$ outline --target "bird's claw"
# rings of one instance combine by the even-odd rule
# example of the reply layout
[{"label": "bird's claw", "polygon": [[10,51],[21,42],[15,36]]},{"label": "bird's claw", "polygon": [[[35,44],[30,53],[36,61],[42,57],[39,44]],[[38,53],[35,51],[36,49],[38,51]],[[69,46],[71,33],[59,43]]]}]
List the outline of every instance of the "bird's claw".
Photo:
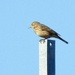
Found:
[{"label": "bird's claw", "polygon": [[40,42],[41,43],[45,43],[45,39],[41,39]]}]

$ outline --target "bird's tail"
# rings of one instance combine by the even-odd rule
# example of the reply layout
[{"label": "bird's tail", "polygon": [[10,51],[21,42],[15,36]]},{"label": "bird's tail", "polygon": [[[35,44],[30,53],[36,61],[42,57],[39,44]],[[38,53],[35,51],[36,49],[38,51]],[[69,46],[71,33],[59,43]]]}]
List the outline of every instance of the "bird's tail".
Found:
[{"label": "bird's tail", "polygon": [[59,36],[57,38],[61,40],[67,44],[69,43],[63,39]]}]

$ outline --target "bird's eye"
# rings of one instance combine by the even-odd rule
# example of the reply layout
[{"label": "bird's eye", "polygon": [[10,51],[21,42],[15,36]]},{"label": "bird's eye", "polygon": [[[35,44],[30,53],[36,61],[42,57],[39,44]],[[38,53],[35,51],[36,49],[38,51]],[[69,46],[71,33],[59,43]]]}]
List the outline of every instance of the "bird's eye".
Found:
[{"label": "bird's eye", "polygon": [[30,25],[33,26],[33,24]]}]

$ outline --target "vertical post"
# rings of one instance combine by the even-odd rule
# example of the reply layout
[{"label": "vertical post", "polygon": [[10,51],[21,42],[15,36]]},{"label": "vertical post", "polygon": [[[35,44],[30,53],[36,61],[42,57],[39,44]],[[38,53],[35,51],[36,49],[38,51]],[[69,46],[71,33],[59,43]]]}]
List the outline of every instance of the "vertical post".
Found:
[{"label": "vertical post", "polygon": [[43,41],[39,41],[39,75],[55,75],[55,41],[53,40],[41,40]]}]

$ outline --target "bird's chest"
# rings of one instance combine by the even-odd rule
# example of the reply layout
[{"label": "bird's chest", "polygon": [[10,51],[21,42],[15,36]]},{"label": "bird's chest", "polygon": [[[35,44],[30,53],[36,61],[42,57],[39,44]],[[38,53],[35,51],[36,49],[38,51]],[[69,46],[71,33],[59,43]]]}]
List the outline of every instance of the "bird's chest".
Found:
[{"label": "bird's chest", "polygon": [[38,30],[34,30],[37,35],[41,37],[45,37],[43,38],[48,37],[49,37],[49,33],[46,31]]}]

